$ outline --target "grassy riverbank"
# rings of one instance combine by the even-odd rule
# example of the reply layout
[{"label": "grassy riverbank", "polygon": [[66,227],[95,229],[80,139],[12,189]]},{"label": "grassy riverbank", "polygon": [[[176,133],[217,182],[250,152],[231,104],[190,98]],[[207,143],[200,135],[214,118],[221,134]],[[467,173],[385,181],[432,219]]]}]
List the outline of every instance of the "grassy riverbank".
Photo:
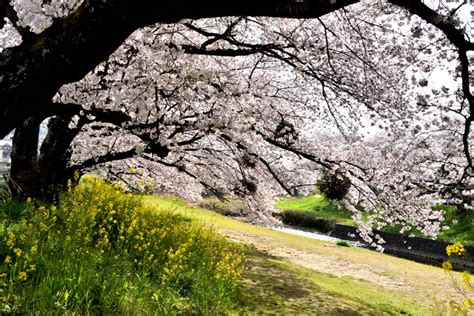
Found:
[{"label": "grassy riverbank", "polygon": [[246,246],[247,268],[244,274],[244,297],[237,310],[267,313],[299,313],[341,315],[381,315],[385,314],[394,315],[404,314],[421,315],[435,314],[440,307],[435,307],[449,297],[454,297],[458,295],[452,285],[451,277],[440,268],[425,265],[359,248],[340,247],[334,244],[288,234],[240,222],[208,210],[189,206],[179,200],[160,197],[146,197],[148,202],[160,209],[166,209],[192,218],[213,227],[230,239]]},{"label": "grassy riverbank", "polygon": [[134,315],[196,313],[208,314],[249,313],[345,315],[431,315],[438,311],[436,304],[458,295],[452,286],[451,276],[439,268],[428,266],[354,247],[348,248],[243,223],[202,208],[190,206],[180,200],[154,196],[140,196],[128,194],[99,180],[90,179],[76,188],[68,190],[54,206],[35,201],[23,203],[4,201],[0,208],[0,266],[1,288],[0,305],[2,313],[91,314],[119,314]]},{"label": "grassy riverbank", "polygon": [[[282,211],[299,211],[324,220],[334,221],[341,224],[350,225],[354,225],[349,212],[343,208],[329,201],[323,196],[319,194],[315,194],[306,197],[286,198],[275,202],[275,206]],[[441,226],[447,225],[449,229],[440,233],[437,239],[449,242],[461,241],[464,244],[474,245],[474,213],[469,211],[459,213],[455,206],[443,206],[441,205],[436,208],[445,210],[445,220]],[[386,227],[386,231],[399,231],[395,228]],[[422,235],[414,232],[417,235]]]}]

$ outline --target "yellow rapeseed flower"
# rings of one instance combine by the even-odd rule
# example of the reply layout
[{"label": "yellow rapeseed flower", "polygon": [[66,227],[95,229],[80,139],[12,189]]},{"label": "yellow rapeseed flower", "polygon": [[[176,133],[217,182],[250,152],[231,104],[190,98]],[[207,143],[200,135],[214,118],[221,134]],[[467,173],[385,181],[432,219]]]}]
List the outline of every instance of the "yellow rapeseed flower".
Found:
[{"label": "yellow rapeseed flower", "polygon": [[453,268],[453,267],[451,263],[452,262],[446,261],[445,260],[442,264],[442,268],[447,271],[454,269]]},{"label": "yellow rapeseed flower", "polygon": [[471,282],[471,277],[469,273],[470,272],[464,271],[462,274],[462,279],[463,283],[467,286],[470,286]]},{"label": "yellow rapeseed flower", "polygon": [[18,278],[21,281],[26,281],[28,277],[26,272],[22,271],[20,273],[19,271]]},{"label": "yellow rapeseed flower", "polygon": [[13,250],[16,256],[19,257],[21,256],[22,252],[22,250],[18,248],[14,248],[14,250]]},{"label": "yellow rapeseed flower", "polygon": [[14,234],[10,234],[7,240],[7,245],[11,250],[14,246],[15,235]]},{"label": "yellow rapeseed flower", "polygon": [[465,249],[463,245],[458,241],[453,244],[446,247],[446,251],[449,257],[450,256],[453,254],[458,255],[462,255],[465,253]]},{"label": "yellow rapeseed flower", "polygon": [[37,253],[38,248],[36,244],[35,244],[31,247],[30,251],[32,255],[36,255]]},{"label": "yellow rapeseed flower", "polygon": [[74,180],[77,182],[79,180],[80,176],[80,173],[77,169],[74,174]]},{"label": "yellow rapeseed flower", "polygon": [[72,188],[72,182],[69,178],[67,181],[67,191],[70,192],[71,192]]},{"label": "yellow rapeseed flower", "polygon": [[10,263],[12,258],[8,255],[5,257],[4,263],[6,264]]},{"label": "yellow rapeseed flower", "polygon": [[463,302],[463,304],[465,307],[466,308],[470,309],[474,307],[474,300],[472,299],[467,298],[467,300],[466,298]]}]

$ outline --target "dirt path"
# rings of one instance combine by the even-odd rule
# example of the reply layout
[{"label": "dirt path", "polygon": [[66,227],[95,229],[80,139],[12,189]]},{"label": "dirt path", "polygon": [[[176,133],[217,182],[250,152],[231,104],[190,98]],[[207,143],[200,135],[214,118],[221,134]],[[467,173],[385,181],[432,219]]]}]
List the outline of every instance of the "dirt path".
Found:
[{"label": "dirt path", "polygon": [[409,298],[425,306],[430,306],[451,300],[460,301],[464,298],[454,284],[462,279],[460,273],[447,273],[439,268],[355,247],[340,247],[334,244],[316,241],[309,239],[301,242],[301,237],[273,231],[264,235],[261,231],[254,234],[249,231],[236,230],[227,228],[219,230],[230,239],[240,243],[254,245],[257,250],[298,266],[338,277],[348,277],[370,283],[377,287],[381,287],[391,293]]},{"label": "dirt path", "polygon": [[[241,243],[254,245],[258,250],[279,258],[283,259],[300,266],[306,268],[340,277],[350,277],[377,284],[389,289],[403,289],[407,291],[413,289],[408,284],[395,280],[386,275],[386,270],[366,264],[360,264],[349,261],[336,256],[316,254],[312,252],[294,248],[270,237],[245,233],[239,231],[229,230],[226,229],[221,232],[232,240]],[[329,244],[324,246],[329,248],[338,246]]]},{"label": "dirt path", "polygon": [[[257,251],[276,258],[277,261],[288,262],[297,266],[343,279],[347,278],[354,279],[367,284],[391,297],[398,297],[429,310],[428,314],[447,314],[445,303],[454,300],[459,302],[464,298],[455,285],[461,278],[461,273],[447,273],[440,268],[422,264],[388,255],[382,254],[372,251],[355,247],[341,247],[334,244],[269,230],[259,230],[254,233],[252,229],[243,230],[226,227],[218,230],[228,238],[242,244],[253,245]],[[355,287],[353,291],[357,292],[359,288]],[[369,315],[369,312],[361,314]],[[421,314],[426,315],[426,311]]]}]

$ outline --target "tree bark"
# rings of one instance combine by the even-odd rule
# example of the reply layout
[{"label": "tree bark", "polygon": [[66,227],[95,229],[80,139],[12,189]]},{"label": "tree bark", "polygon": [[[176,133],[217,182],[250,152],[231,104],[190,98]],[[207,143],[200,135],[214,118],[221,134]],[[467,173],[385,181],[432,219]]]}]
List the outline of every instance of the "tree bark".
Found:
[{"label": "tree bark", "polygon": [[23,199],[27,197],[38,197],[38,163],[37,165],[38,149],[39,128],[40,122],[36,117],[30,117],[16,129],[13,138],[13,143],[11,157],[11,165],[9,186],[12,197]]},{"label": "tree bark", "polygon": [[72,117],[64,117],[56,116],[49,121],[48,128],[48,133],[42,144],[38,161],[39,171],[39,183],[41,190],[41,195],[44,200],[53,200],[57,198],[57,194],[66,186],[67,180],[73,178],[73,174],[70,174],[68,167],[72,152],[70,148],[71,144],[78,132],[78,129],[70,129],[68,126]]},{"label": "tree bark", "polygon": [[58,193],[73,176],[67,167],[71,157],[70,146],[74,138],[78,134],[78,129],[70,129],[68,126],[72,116],[68,116],[62,117],[58,116],[51,118],[48,127],[48,133],[41,146],[40,152],[38,153],[39,126],[41,122],[38,118],[34,117],[28,119],[19,127],[15,131],[13,139],[12,159],[9,186],[12,197],[22,199],[29,197],[39,198],[47,200],[52,200],[56,199]]}]

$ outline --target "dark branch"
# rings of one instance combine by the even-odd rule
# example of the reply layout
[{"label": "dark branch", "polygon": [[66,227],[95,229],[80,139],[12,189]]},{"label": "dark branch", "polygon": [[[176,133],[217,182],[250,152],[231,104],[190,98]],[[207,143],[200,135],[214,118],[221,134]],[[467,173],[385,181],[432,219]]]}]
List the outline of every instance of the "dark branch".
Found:
[{"label": "dark branch", "polygon": [[[183,19],[194,19],[227,16],[259,16],[305,18],[318,17],[358,1],[355,0],[314,0],[301,3],[285,0],[262,0],[257,4],[253,1],[245,0],[220,4],[210,0],[169,2],[170,1],[120,0],[110,0],[108,1],[86,1],[72,14],[64,18],[56,19],[52,25],[42,33],[26,38],[20,46],[4,50],[0,55],[0,73],[2,77],[0,88],[0,139],[5,136],[28,117],[41,113],[44,109],[42,105],[50,103],[53,96],[63,84],[78,81],[118,48],[133,31],[141,27],[159,22],[173,23]],[[4,16],[7,2],[3,0],[2,5]]]}]

